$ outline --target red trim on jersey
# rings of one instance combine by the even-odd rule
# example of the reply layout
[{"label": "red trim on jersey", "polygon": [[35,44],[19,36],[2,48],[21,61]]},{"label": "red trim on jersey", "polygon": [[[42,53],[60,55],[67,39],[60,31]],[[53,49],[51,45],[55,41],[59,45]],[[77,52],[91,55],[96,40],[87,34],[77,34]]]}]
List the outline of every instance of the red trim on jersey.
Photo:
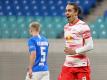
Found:
[{"label": "red trim on jersey", "polygon": [[77,20],[73,23],[69,23],[69,26],[72,26],[76,24],[79,20],[80,19]]},{"label": "red trim on jersey", "polygon": [[89,30],[85,31],[81,34],[89,33],[91,31]]},{"label": "red trim on jersey", "polygon": [[70,56],[69,57],[77,58],[82,59],[86,58],[86,56],[81,54],[80,55]]},{"label": "red trim on jersey", "polygon": [[83,38],[86,39],[90,38],[91,36],[90,30],[86,31],[82,33],[83,34]]},{"label": "red trim on jersey", "polygon": [[79,45],[72,44],[68,46],[71,47],[78,47],[76,48],[81,47],[81,44]]},{"label": "red trim on jersey", "polygon": [[84,38],[87,39],[91,37],[89,36],[87,37]]}]

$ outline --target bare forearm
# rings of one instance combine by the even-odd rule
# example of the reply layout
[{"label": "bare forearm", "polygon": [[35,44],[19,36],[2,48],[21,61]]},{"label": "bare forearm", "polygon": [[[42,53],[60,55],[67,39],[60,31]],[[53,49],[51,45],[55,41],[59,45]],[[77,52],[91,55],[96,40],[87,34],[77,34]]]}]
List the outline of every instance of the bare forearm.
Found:
[{"label": "bare forearm", "polygon": [[35,53],[31,53],[33,54],[30,54],[29,59],[29,68],[32,68],[33,64],[34,66],[35,57],[36,59]]},{"label": "bare forearm", "polygon": [[29,68],[33,68],[32,67],[34,63],[34,59],[31,55],[30,57],[29,62]]}]

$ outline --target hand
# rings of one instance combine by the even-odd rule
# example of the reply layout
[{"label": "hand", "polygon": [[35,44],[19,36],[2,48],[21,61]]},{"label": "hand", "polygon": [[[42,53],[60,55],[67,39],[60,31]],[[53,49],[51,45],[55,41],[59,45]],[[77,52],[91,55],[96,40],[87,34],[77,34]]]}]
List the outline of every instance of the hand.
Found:
[{"label": "hand", "polygon": [[32,68],[28,68],[29,77],[31,80],[32,76]]},{"label": "hand", "polygon": [[65,54],[73,55],[76,54],[75,50],[73,50],[70,48],[65,48],[64,50]]}]

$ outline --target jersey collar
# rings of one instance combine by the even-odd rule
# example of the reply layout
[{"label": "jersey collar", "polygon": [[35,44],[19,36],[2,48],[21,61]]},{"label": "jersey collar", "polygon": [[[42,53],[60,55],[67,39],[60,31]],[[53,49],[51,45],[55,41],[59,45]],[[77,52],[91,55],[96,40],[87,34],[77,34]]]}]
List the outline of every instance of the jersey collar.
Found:
[{"label": "jersey collar", "polygon": [[71,24],[73,23],[69,23],[69,26],[72,26],[79,22],[79,19],[76,19],[78,20],[74,22],[76,23]]}]

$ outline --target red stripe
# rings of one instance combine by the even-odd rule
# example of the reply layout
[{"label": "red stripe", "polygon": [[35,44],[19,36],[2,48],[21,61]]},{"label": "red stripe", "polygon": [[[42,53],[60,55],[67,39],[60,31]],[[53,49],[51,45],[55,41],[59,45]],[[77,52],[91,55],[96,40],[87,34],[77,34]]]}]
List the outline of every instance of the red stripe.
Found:
[{"label": "red stripe", "polygon": [[82,33],[83,34],[90,33],[90,30],[88,30]]},{"label": "red stripe", "polygon": [[88,36],[83,39],[87,39],[91,37],[92,36]]},{"label": "red stripe", "polygon": [[84,55],[76,55],[74,56],[68,56],[70,57],[82,59],[87,57]]}]

